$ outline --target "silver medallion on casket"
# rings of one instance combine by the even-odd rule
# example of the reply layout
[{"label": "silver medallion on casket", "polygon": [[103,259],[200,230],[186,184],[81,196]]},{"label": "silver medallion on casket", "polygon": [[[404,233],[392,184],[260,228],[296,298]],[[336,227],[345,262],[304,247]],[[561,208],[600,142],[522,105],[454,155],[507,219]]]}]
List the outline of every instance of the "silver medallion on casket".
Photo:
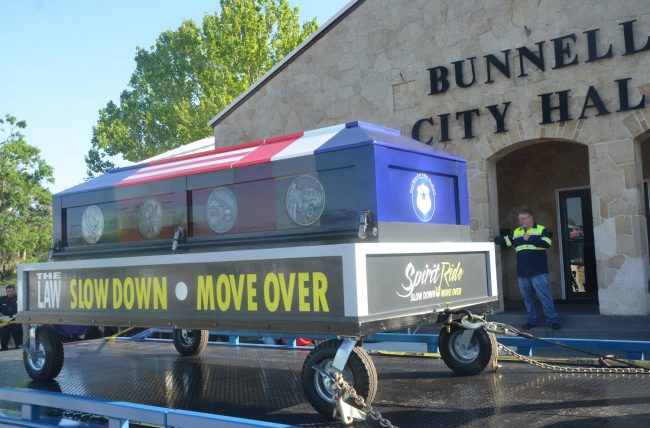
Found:
[{"label": "silver medallion on casket", "polygon": [[138,230],[143,237],[147,239],[153,239],[159,234],[162,228],[163,218],[163,213],[162,206],[158,199],[150,198],[144,201],[140,206],[138,212]]},{"label": "silver medallion on casket", "polygon": [[219,188],[212,191],[206,202],[205,211],[206,220],[210,228],[217,233],[224,233],[228,231],[234,226],[237,215],[237,203],[234,195],[228,188]]},{"label": "silver medallion on casket", "polygon": [[303,226],[311,225],[317,221],[321,216],[323,212],[325,203],[325,192],[319,180],[313,176],[305,175],[293,180],[287,192],[286,199],[286,206],[289,217],[296,223]]},{"label": "silver medallion on casket", "polygon": [[103,214],[100,208],[92,204],[85,209],[82,216],[81,225],[82,234],[87,243],[93,244],[99,241],[103,233],[104,225],[104,219]]}]

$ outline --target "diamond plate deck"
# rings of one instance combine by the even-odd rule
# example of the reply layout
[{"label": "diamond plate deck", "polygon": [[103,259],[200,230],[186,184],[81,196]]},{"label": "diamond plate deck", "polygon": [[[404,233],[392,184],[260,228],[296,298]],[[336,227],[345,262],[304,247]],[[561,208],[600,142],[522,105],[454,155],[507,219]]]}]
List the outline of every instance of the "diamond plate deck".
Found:
[{"label": "diamond plate deck", "polygon": [[[309,427],[337,427],[342,425],[325,419],[308,404],[302,393],[300,370],[308,351],[254,347],[211,345],[198,357],[179,357],[171,343],[118,341],[114,342],[88,341],[66,344],[63,370],[54,382],[32,382],[23,369],[21,351],[0,352],[0,386],[22,387],[62,392],[81,396],[123,401],[227,415]],[[519,363],[503,363],[498,373],[487,372],[471,377],[456,377],[439,359],[372,355],[379,377],[378,394],[373,406],[396,425],[403,427],[481,427],[490,426],[563,427],[624,426],[628,428],[650,426],[650,375],[609,375],[556,373]],[[358,427],[380,426],[375,421],[354,424]],[[11,408],[10,404],[0,402],[0,407]]]}]

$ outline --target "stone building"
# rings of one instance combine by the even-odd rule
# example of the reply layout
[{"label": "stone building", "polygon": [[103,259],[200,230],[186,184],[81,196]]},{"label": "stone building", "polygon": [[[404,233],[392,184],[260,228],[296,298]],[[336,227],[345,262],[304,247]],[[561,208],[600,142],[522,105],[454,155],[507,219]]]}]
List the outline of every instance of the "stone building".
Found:
[{"label": "stone building", "polygon": [[[647,209],[648,194],[646,182],[650,175],[650,99],[650,3],[646,0],[623,0],[616,2],[601,0],[487,0],[465,1],[423,0],[354,0],[245,93],[211,120],[217,147],[224,146],[357,120],[384,125],[468,160],[471,227],[472,240],[481,241],[515,227],[518,210],[527,207],[535,212],[537,221],[552,229],[554,240],[549,256],[553,291],[556,298],[597,303],[602,314],[650,314]],[[516,283],[514,253],[500,250],[500,295],[506,299],[521,299]]]}]

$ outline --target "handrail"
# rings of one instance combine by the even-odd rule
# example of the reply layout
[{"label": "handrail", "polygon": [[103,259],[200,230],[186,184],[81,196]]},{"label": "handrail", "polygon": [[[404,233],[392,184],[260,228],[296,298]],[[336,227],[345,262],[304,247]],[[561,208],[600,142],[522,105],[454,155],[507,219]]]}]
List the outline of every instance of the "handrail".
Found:
[{"label": "handrail", "polygon": [[182,427],[195,428],[195,426],[221,428],[290,428],[294,426],[255,420],[159,407],[133,403],[95,399],[66,394],[20,388],[12,388],[0,387],[0,401],[12,402],[21,404],[21,414],[19,419],[0,414],[0,426],[23,426],[28,427],[57,425],[62,419],[49,416],[41,416],[41,408],[52,408],[75,411],[93,415],[106,417],[109,421],[108,428],[129,427],[129,421],[133,421],[165,427]]}]

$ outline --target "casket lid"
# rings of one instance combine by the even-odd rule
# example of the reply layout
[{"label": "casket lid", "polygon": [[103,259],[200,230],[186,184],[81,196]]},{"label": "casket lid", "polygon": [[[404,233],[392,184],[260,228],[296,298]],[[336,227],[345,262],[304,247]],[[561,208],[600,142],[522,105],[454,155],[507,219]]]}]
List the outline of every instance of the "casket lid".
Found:
[{"label": "casket lid", "polygon": [[191,175],[276,161],[342,150],[367,145],[385,146],[406,151],[424,153],[430,156],[452,160],[465,163],[465,160],[448,154],[418,141],[404,136],[397,130],[359,121],[329,127],[207,151],[171,158],[141,163],[126,167],[115,169],[103,175],[58,193],[57,196],[68,195],[132,185]]}]

